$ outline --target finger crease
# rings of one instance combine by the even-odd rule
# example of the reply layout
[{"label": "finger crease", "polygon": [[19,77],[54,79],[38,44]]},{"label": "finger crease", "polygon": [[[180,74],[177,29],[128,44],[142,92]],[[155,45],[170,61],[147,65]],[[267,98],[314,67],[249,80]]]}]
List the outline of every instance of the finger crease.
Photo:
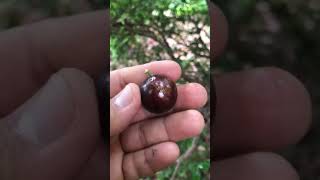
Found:
[{"label": "finger crease", "polygon": [[139,132],[138,130],[139,134],[139,137],[142,147],[147,147],[149,145],[146,135],[145,131],[143,127],[143,124],[140,124],[139,127]]},{"label": "finger crease", "polygon": [[120,69],[118,72],[118,78],[121,89],[123,89],[127,84],[127,82],[125,80],[123,74],[122,76],[122,72]]},{"label": "finger crease", "polygon": [[[126,158],[127,162],[126,163],[128,163],[128,161],[132,163],[132,168],[133,168],[131,172],[134,172],[134,175],[133,176],[137,178],[139,177],[139,170],[137,168],[137,163],[136,165],[134,154],[130,155],[126,155],[126,156],[127,157],[123,158],[124,159]],[[130,177],[133,175],[130,176],[130,170],[128,168],[124,168],[126,167],[122,165],[122,170],[124,174],[124,177]],[[127,158],[131,158],[129,161]],[[125,162],[123,160],[123,165]]]},{"label": "finger crease", "polygon": [[145,162],[145,163],[152,174],[155,174],[155,171],[153,169],[151,163],[152,165],[151,161],[152,163],[152,157],[153,159],[156,154],[156,150],[155,149],[151,149],[152,153],[149,157],[147,154],[147,150],[144,150]]},{"label": "finger crease", "polygon": [[167,119],[165,116],[162,120],[162,123],[164,127],[167,137],[166,137],[168,141],[172,141],[171,140],[169,133],[169,132],[166,121]]}]

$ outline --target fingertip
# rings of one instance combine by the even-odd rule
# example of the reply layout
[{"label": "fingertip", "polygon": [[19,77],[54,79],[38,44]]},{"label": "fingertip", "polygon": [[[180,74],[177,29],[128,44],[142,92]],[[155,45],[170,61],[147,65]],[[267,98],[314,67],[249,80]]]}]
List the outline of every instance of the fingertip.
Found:
[{"label": "fingertip", "polygon": [[278,162],[272,167],[278,169],[278,171],[283,172],[287,172],[290,177],[296,177],[292,179],[300,179],[297,177],[299,177],[294,167],[283,157],[278,154],[270,152],[257,152],[249,154],[248,154],[246,158],[250,160],[258,163],[264,165],[269,165],[275,163],[273,162]]},{"label": "fingertip", "polygon": [[141,98],[140,89],[138,85],[134,83],[129,83],[127,86],[131,88],[133,95],[135,106],[141,106]]},{"label": "fingertip", "polygon": [[195,127],[194,130],[194,135],[200,135],[203,130],[205,126],[205,122],[204,117],[199,111],[195,111],[194,114],[193,126]]},{"label": "fingertip", "polygon": [[[269,71],[271,80],[269,80],[274,82],[275,89],[281,89],[284,97],[288,97],[288,104],[291,104],[287,108],[288,120],[292,123],[297,125],[292,127],[291,142],[288,144],[294,144],[301,140],[309,130],[311,126],[312,120],[312,108],[311,97],[305,85],[296,77],[287,71],[279,68],[273,67],[265,67],[260,70]],[[289,102],[291,98],[291,102]]]},{"label": "fingertip", "polygon": [[174,161],[177,160],[180,155],[180,151],[179,146],[175,143],[171,142],[173,143],[169,143],[172,145],[168,145],[171,147],[167,148],[173,152],[171,159]]},{"label": "fingertip", "polygon": [[[178,101],[176,106],[179,107],[187,106],[199,108],[203,107],[207,102],[208,98],[208,95],[206,89],[201,84],[197,83],[191,83],[183,85],[182,84],[179,88],[178,86]],[[183,103],[186,105],[182,105],[178,103]],[[180,99],[179,97],[180,95]]]},{"label": "fingertip", "polygon": [[205,125],[204,118],[202,114],[199,111],[195,110],[187,110],[185,113],[186,118],[186,122],[181,125],[187,127],[182,127],[186,132],[183,134],[187,134],[189,138],[190,137],[198,136],[202,131]]},{"label": "fingertip", "polygon": [[[13,133],[19,137],[17,142],[21,143],[25,146],[21,151],[28,152],[23,154],[25,158],[22,159],[23,166],[19,166],[17,179],[23,179],[22,176],[32,179],[62,179],[66,177],[72,177],[76,171],[84,165],[95,150],[100,138],[100,132],[99,119],[94,88],[92,79],[85,73],[79,70],[70,68],[61,70],[52,76],[48,82],[39,90],[37,94],[29,99],[26,103],[21,106],[21,111],[16,114],[17,119],[13,122],[12,126],[14,130]],[[32,160],[25,155],[33,154]],[[41,150],[40,154],[36,153]]]},{"label": "fingertip", "polygon": [[258,179],[263,180],[267,180],[271,179],[276,180],[296,180],[300,179],[296,171],[291,164],[282,157],[274,153],[262,152],[258,152],[254,153],[246,154],[230,158],[215,162],[214,163],[214,167],[211,171],[214,179],[223,179],[227,176],[229,180],[241,179],[252,180]]},{"label": "fingertip", "polygon": [[240,72],[230,73],[216,79],[217,95],[217,114],[214,133],[215,137],[215,156],[229,156],[238,153],[255,151],[259,150],[268,151],[278,150],[289,145],[295,144],[304,137],[310,126],[311,120],[311,101],[308,92],[302,83],[295,77],[291,74],[281,69],[272,67],[258,68],[251,70]]},{"label": "fingertip", "polygon": [[[88,85],[83,87],[92,88],[90,89],[92,92],[94,85],[94,83],[92,78],[87,74],[85,72],[75,68],[62,68],[62,69],[58,71],[59,72],[54,75],[58,75],[60,76],[70,84],[70,83],[72,84],[74,82],[79,82],[87,84]],[[68,82],[68,81],[72,81],[73,82]]]},{"label": "fingertip", "polygon": [[162,61],[157,61],[151,62],[147,64],[146,65],[147,68],[149,66],[151,70],[157,71],[154,73],[164,74],[170,78],[174,81],[178,80],[180,78],[182,71],[180,65],[176,62],[172,60],[160,60]]},{"label": "fingertip", "polygon": [[167,166],[175,162],[178,158],[180,154],[180,150],[177,144],[173,142],[167,142],[160,144],[161,146],[160,145],[158,149],[159,151],[159,156],[157,158],[162,161],[162,163],[166,165]]},{"label": "fingertip", "polygon": [[203,103],[200,103],[200,107],[206,106],[204,105],[207,103],[208,99],[208,95],[207,91],[205,87],[199,84],[197,84],[198,88],[199,95],[200,94],[202,94],[202,101],[201,102]]},{"label": "fingertip", "polygon": [[169,63],[168,64],[176,69],[175,74],[176,72],[175,76],[176,74],[177,79],[181,76],[182,72],[181,66],[176,62],[171,60],[164,60],[165,63]]}]

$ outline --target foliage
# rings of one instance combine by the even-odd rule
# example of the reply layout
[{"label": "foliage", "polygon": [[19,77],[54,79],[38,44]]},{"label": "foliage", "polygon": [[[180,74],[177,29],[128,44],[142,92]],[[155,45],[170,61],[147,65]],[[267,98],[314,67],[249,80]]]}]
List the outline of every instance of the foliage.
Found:
[{"label": "foliage", "polygon": [[[209,36],[210,32],[209,25],[208,9],[205,0],[161,0],[157,1],[151,0],[116,0],[110,2],[110,14],[112,18],[112,30],[110,44],[112,59],[112,67],[113,69],[136,64],[141,64],[152,60],[169,59],[174,60],[180,64],[183,70],[183,74],[180,83],[195,81],[200,83],[209,88]],[[0,29],[5,29],[42,20],[51,17],[56,17],[76,14],[103,8],[106,0],[47,0],[43,1],[39,0],[2,0],[0,3]],[[202,134],[197,144],[197,147],[189,158],[182,163],[177,175],[177,179],[203,179],[208,175],[209,163],[209,129],[206,129]],[[173,173],[175,166],[173,166],[167,170],[158,173],[156,178],[163,179],[168,179]],[[182,154],[192,145],[193,138],[179,143]],[[206,120],[209,121],[209,104],[201,110],[205,115]]]},{"label": "foliage", "polygon": [[[127,65],[140,64],[156,60],[170,59],[179,63],[186,74],[195,73],[193,69],[197,69],[199,76],[185,75],[181,80],[189,81],[208,82],[209,78],[209,37],[210,31],[207,5],[205,0],[177,0],[173,1],[169,0],[154,1],[150,0],[141,1],[135,0],[121,0],[117,1],[111,1],[110,6],[111,23],[112,29],[110,41],[110,45],[112,64],[113,70],[116,64],[120,63]],[[189,79],[193,77],[197,79]]]},{"label": "foliage", "polygon": [[[147,63],[153,60],[161,60],[168,59],[173,60],[179,63],[183,72],[179,83],[192,82],[198,82],[209,88],[209,73],[210,35],[209,20],[207,2],[204,0],[162,0],[158,1],[150,0],[119,0],[110,2],[111,30],[110,44],[111,58],[111,69],[116,69],[121,67]],[[209,173],[209,129],[207,129],[196,142],[197,142],[191,154],[179,164],[178,172],[174,179],[206,179]],[[174,165],[166,170],[157,173],[155,177],[151,177],[146,179],[171,179],[178,165]],[[193,145],[194,139],[189,139],[178,143],[182,154],[186,153]],[[200,111],[209,114],[209,104]],[[209,116],[205,117],[209,122]]]}]

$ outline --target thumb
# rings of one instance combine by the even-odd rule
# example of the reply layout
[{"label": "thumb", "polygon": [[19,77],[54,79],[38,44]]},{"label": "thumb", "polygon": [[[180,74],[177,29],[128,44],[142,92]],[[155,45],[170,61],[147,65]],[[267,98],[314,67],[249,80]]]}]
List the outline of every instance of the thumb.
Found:
[{"label": "thumb", "polygon": [[110,136],[118,135],[119,134],[130,124],[133,117],[138,111],[140,109],[141,103],[139,87],[135,84],[134,83],[130,83],[118,94],[110,100]]},{"label": "thumb", "polygon": [[[84,73],[78,70],[72,69],[64,69],[53,75],[42,89],[12,114],[5,118],[3,122],[7,122],[8,130],[6,135],[7,139],[7,157],[10,166],[11,172],[7,177],[12,177],[9,179],[25,179],[42,180],[71,179],[77,176],[81,171],[84,165],[96,149],[99,138],[100,132],[97,106],[94,86],[92,80]],[[0,156],[4,156],[1,152]]]}]

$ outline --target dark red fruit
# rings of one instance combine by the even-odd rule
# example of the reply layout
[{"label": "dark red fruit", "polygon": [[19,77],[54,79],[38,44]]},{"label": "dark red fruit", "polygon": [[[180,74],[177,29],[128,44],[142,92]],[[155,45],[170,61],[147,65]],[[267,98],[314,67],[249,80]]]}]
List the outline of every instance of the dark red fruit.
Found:
[{"label": "dark red fruit", "polygon": [[163,75],[153,75],[147,70],[146,69],[146,74],[150,75],[149,76],[143,83],[140,87],[141,98],[143,107],[150,112],[159,114],[167,112],[172,109],[176,102],[177,98],[177,91],[176,84],[171,80],[165,76]]}]

